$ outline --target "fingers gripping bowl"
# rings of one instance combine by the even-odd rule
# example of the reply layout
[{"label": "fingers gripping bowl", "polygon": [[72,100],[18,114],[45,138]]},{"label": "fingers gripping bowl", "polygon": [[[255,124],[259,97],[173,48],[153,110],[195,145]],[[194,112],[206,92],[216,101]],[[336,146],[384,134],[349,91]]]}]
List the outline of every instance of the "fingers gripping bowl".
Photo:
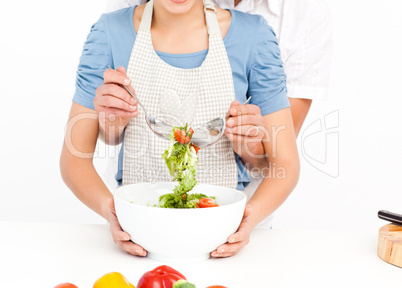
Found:
[{"label": "fingers gripping bowl", "polygon": [[216,198],[219,207],[199,209],[172,209],[152,207],[158,203],[160,196],[171,192],[175,186],[175,182],[158,182],[156,183],[141,183],[123,186],[117,189],[114,194],[115,207],[118,219],[123,230],[129,233],[132,241],[140,245],[148,251],[148,257],[156,260],[170,262],[193,262],[205,260],[210,257],[210,253],[220,245],[227,242],[228,236],[236,231],[241,221],[246,203],[246,197],[244,193],[234,189],[218,186],[203,184],[196,185],[191,193],[205,193]]}]

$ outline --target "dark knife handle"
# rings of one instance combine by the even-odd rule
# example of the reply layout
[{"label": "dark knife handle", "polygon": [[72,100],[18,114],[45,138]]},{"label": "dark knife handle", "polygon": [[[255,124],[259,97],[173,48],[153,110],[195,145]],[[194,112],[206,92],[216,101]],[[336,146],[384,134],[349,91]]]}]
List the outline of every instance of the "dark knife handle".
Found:
[{"label": "dark knife handle", "polygon": [[395,224],[402,225],[402,215],[394,213],[384,210],[380,210],[378,213],[378,217],[381,219],[395,223]]}]

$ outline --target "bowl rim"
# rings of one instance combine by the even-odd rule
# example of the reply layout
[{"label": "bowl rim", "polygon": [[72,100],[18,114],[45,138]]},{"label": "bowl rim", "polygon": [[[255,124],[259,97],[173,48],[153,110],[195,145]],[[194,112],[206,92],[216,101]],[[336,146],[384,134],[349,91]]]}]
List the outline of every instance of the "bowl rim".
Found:
[{"label": "bowl rim", "polygon": [[[123,199],[117,195],[120,190],[129,186],[142,185],[147,184],[168,183],[170,184],[175,182],[169,182],[163,181],[165,182],[143,182],[131,184],[124,185],[117,187],[113,193],[113,199],[132,205],[143,208],[143,209],[150,208],[165,210],[170,211],[203,211],[207,210],[207,209],[187,208],[165,208],[152,206],[142,205],[135,203],[133,203]],[[220,208],[221,209],[228,209],[232,206],[236,205],[240,205],[247,200],[247,196],[243,191],[228,187],[209,184],[204,183],[200,183],[196,185],[203,185],[217,187],[221,187],[227,189],[232,190],[236,193],[241,196],[241,199],[233,203],[217,206],[219,207],[208,207],[208,209],[212,209],[216,210]],[[192,194],[190,190],[189,194]]]}]

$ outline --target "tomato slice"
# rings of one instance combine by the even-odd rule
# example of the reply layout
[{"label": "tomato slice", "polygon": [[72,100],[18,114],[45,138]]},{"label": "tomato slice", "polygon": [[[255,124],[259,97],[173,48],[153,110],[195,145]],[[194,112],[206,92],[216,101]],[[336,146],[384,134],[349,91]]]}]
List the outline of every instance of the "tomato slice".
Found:
[{"label": "tomato slice", "polygon": [[194,134],[194,130],[190,127],[188,131],[188,133],[192,136]]},{"label": "tomato slice", "polygon": [[179,129],[176,129],[174,132],[175,140],[181,144],[186,144],[190,142],[191,138],[192,137],[187,137],[185,132]]},{"label": "tomato slice", "polygon": [[200,199],[199,200],[199,204],[200,208],[219,207],[217,206],[219,206],[215,201],[214,199],[208,198],[202,198]]},{"label": "tomato slice", "polygon": [[199,148],[193,144],[192,145],[192,146],[195,150],[196,154],[198,154],[198,151],[201,149]]}]

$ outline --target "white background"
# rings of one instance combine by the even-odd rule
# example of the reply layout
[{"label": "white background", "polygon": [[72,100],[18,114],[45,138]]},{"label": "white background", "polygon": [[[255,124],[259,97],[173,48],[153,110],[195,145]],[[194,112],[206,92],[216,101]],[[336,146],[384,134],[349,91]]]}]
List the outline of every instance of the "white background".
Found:
[{"label": "white background", "polygon": [[[398,0],[379,1],[367,0],[329,0],[334,26],[334,44],[329,101],[325,102],[314,102],[297,144],[304,147],[300,154],[302,170],[298,186],[284,205],[277,211],[274,227],[284,229],[366,229],[375,231],[384,223],[376,218],[377,210],[384,209],[402,213],[402,139],[400,113],[401,96],[402,36],[402,2]],[[77,200],[62,181],[59,171],[59,159],[64,133],[75,85],[75,73],[82,47],[91,26],[105,9],[106,0],[34,1],[22,0],[2,2],[0,12],[1,50],[0,167],[0,221],[74,222],[93,223],[104,223],[103,219]],[[339,127],[313,134],[321,119],[324,130],[325,124]],[[94,160],[102,172],[106,162],[103,156]],[[324,123],[324,117],[329,114],[333,118]]]}]

